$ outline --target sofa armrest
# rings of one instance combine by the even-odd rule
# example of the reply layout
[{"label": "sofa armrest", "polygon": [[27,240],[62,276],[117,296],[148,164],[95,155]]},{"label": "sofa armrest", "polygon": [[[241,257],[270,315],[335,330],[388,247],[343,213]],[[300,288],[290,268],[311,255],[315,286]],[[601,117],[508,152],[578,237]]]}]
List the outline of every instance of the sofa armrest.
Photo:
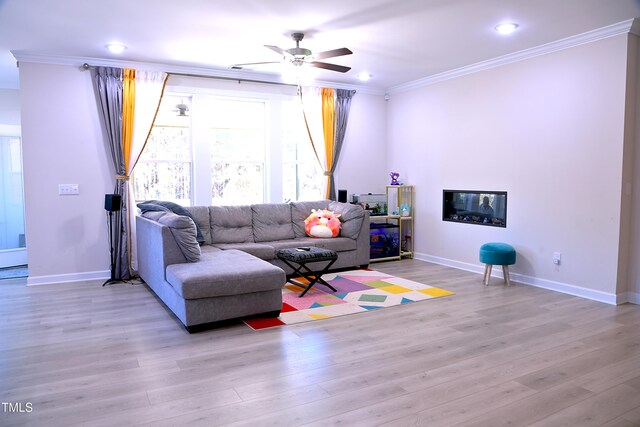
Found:
[{"label": "sofa armrest", "polygon": [[340,236],[348,237],[356,240],[356,265],[364,266],[369,264],[370,252],[370,215],[368,211],[363,209],[360,205],[331,201],[328,208],[330,210],[341,215],[342,223]]},{"label": "sofa armrest", "polygon": [[370,254],[370,216],[369,212],[365,210],[365,214],[359,235],[356,242],[357,246],[356,262],[361,266],[365,266],[369,264]]},{"label": "sofa armrest", "polygon": [[166,268],[168,265],[187,262],[169,228],[155,221],[137,215],[136,220],[137,250],[138,258],[138,271],[141,278],[149,284],[157,284],[165,280]]}]

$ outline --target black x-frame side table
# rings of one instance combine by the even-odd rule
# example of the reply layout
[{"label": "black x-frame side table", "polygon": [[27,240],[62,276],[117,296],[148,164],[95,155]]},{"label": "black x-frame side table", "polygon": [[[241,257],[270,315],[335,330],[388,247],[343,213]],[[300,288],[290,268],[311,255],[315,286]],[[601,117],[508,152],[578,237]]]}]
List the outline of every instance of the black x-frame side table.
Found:
[{"label": "black x-frame side table", "polygon": [[[294,270],[291,274],[287,275],[287,281],[291,283],[304,288],[304,290],[298,297],[303,297],[317,282],[336,292],[337,290],[320,277],[326,273],[338,258],[337,253],[332,250],[314,247],[307,248],[293,248],[278,250],[277,257],[283,261],[288,266]],[[331,261],[319,272],[313,271],[306,265],[314,262]],[[309,285],[293,280],[294,277],[302,277],[309,281]]]}]

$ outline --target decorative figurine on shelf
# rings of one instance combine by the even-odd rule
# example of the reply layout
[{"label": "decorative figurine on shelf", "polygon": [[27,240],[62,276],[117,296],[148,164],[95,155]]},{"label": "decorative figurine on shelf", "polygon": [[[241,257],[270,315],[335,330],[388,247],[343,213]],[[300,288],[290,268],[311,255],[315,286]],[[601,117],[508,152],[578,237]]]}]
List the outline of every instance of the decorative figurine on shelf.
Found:
[{"label": "decorative figurine on shelf", "polygon": [[407,205],[402,205],[401,208],[401,215],[402,217],[406,217],[410,216],[410,207]]},{"label": "decorative figurine on shelf", "polygon": [[398,178],[400,174],[396,172],[390,172],[391,180],[390,186],[391,185],[400,185]]}]

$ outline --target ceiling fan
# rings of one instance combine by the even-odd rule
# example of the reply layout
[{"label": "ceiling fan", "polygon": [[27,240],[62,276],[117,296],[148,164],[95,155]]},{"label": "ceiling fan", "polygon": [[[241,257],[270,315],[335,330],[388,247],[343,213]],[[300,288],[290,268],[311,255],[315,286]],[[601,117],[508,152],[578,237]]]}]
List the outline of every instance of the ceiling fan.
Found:
[{"label": "ceiling fan", "polygon": [[304,33],[297,32],[290,35],[296,44],[296,47],[288,49],[283,49],[279,47],[271,45],[264,45],[268,48],[283,56],[283,61],[258,62],[252,63],[235,64],[230,67],[233,69],[241,69],[246,66],[253,65],[258,65],[280,63],[290,63],[296,66],[308,65],[314,67],[344,73],[348,71],[352,68],[318,61],[319,60],[352,54],[353,52],[347,48],[342,48],[321,52],[313,54],[311,50],[299,46],[300,41],[304,38]]},{"label": "ceiling fan", "polygon": [[175,109],[171,110],[171,111],[179,113],[176,115],[179,117],[188,117],[189,106],[182,100],[181,103],[177,104]]}]

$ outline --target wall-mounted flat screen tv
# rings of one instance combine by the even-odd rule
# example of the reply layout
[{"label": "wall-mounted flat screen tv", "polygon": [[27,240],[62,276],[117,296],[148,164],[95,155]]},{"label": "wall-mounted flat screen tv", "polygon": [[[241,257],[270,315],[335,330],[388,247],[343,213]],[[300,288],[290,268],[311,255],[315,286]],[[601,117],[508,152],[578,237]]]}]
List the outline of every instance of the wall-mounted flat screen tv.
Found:
[{"label": "wall-mounted flat screen tv", "polygon": [[499,227],[506,227],[507,219],[507,192],[503,191],[449,190],[443,190],[443,221],[456,222]]}]

